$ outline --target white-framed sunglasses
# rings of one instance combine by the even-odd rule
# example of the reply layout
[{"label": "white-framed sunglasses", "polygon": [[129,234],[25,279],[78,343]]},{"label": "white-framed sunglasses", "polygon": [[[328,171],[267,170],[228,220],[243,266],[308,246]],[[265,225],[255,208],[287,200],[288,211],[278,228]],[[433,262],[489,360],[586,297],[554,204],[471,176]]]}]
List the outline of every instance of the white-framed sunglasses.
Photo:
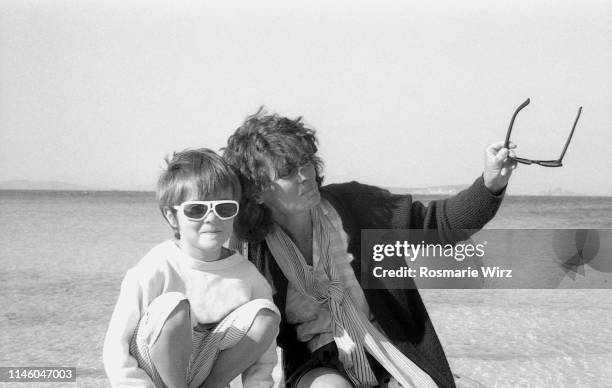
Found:
[{"label": "white-framed sunglasses", "polygon": [[187,201],[178,206],[174,206],[174,209],[182,211],[186,218],[192,221],[200,221],[204,219],[211,210],[220,220],[227,220],[233,218],[238,214],[239,208],[239,202],[232,200],[217,200],[215,201]]}]

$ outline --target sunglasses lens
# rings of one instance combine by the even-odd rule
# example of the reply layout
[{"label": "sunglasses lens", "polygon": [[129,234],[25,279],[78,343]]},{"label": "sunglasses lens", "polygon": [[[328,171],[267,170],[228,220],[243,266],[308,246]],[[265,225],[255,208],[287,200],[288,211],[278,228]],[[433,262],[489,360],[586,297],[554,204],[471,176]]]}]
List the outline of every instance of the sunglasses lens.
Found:
[{"label": "sunglasses lens", "polygon": [[562,166],[561,162],[557,161],[542,161],[539,163],[541,166],[548,167],[560,167]]},{"label": "sunglasses lens", "polygon": [[235,203],[230,202],[226,203],[221,203],[216,205],[215,210],[219,217],[225,218],[234,217],[238,212],[238,205]]},{"label": "sunglasses lens", "polygon": [[203,217],[206,213],[208,209],[208,206],[203,204],[188,204],[183,207],[185,216],[189,218],[195,219],[199,219]]}]

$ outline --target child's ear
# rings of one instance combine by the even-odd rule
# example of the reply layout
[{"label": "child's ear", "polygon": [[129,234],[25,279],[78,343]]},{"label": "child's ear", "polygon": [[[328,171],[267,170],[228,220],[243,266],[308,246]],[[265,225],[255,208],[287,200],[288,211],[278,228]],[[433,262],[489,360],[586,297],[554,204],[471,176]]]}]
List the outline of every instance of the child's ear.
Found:
[{"label": "child's ear", "polygon": [[164,216],[166,220],[171,227],[175,229],[178,229],[178,222],[174,213],[170,208],[164,208],[163,213]]}]

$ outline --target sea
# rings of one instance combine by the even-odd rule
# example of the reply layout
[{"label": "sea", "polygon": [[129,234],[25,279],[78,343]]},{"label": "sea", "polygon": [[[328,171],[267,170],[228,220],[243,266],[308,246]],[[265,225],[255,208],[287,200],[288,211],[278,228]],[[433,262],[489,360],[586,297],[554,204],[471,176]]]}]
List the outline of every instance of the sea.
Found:
[{"label": "sea", "polygon": [[[0,383],[0,386],[108,387],[102,363],[103,340],[124,273],[156,244],[172,236],[161,215],[152,192],[45,191],[0,191],[0,306],[0,367],[49,366],[77,367],[77,382],[68,384],[48,383]],[[426,289],[421,293],[444,348],[459,387],[612,387],[612,289],[571,288],[566,289]],[[485,228],[500,229],[612,229],[612,197],[535,197],[507,196],[495,217]],[[439,197],[421,196],[415,198],[426,203]]]}]

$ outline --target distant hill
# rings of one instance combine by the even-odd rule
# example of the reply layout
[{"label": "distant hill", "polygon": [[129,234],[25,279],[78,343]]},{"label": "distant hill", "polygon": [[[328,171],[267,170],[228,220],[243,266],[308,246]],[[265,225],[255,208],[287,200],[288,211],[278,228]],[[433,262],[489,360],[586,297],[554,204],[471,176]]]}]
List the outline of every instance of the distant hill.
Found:
[{"label": "distant hill", "polygon": [[538,192],[536,195],[547,196],[585,196],[585,194],[575,192],[563,189],[564,188],[557,187],[555,188],[554,188]]},{"label": "distant hill", "polygon": [[[421,188],[411,188],[387,187],[388,190],[395,194],[433,195],[439,195],[448,196],[453,195],[464,189],[468,188],[468,185],[444,185],[440,186],[436,186]],[[568,190],[558,187],[550,189],[536,192],[512,193],[509,195],[523,195],[546,196],[587,196],[585,194]]]},{"label": "distant hill", "polygon": [[426,195],[453,195],[457,193],[462,190],[466,189],[469,185],[443,185],[441,186],[436,186],[421,188],[409,188],[391,187],[387,187],[388,190],[395,194],[403,194]]},{"label": "distant hill", "polygon": [[95,188],[72,184],[70,183],[55,181],[40,181],[18,180],[0,181],[0,190],[58,190],[60,191],[64,190],[69,191],[73,190],[78,191],[87,190],[85,191],[96,190],[100,190],[99,188]]}]

